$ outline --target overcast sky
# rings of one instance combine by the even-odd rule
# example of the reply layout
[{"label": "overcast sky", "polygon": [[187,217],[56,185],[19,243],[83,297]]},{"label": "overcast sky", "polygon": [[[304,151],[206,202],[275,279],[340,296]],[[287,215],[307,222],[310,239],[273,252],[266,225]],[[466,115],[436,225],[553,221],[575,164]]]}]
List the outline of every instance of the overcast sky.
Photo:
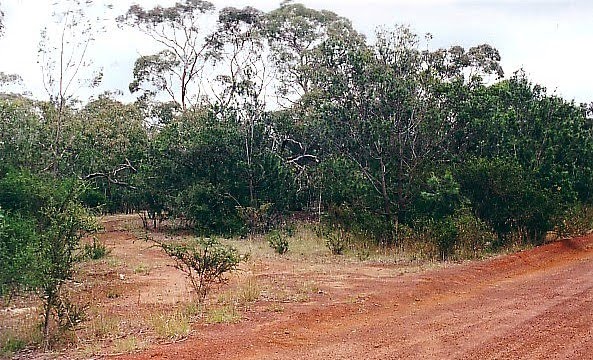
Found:
[{"label": "overcast sky", "polygon": [[[301,3],[313,8],[331,10],[353,21],[356,28],[371,38],[376,26],[385,25],[408,24],[418,34],[431,33],[434,37],[430,45],[434,48],[456,45],[467,47],[484,43],[489,43],[500,51],[504,70],[508,76],[520,68],[524,69],[531,80],[547,87],[550,93],[554,92],[569,100],[574,99],[578,102],[589,102],[593,101],[593,8],[593,1],[589,0],[343,0],[336,1],[317,0],[302,0]],[[37,58],[40,29],[49,22],[53,3],[60,0],[0,0],[0,7],[5,13],[5,35],[0,41],[0,71],[21,74],[27,87],[36,97],[45,98]],[[134,60],[140,55],[150,54],[154,50],[145,38],[116,28],[100,36],[94,44],[90,53],[96,66],[101,66],[106,70],[102,90],[119,89],[127,93],[127,86],[131,79]],[[96,8],[106,17],[114,17],[123,13],[131,3],[138,3],[145,7],[151,7],[158,3],[167,6],[174,2],[165,0],[116,1],[96,0]],[[217,7],[250,5],[264,11],[272,10],[279,5],[279,1],[269,0],[212,0]],[[114,6],[111,10],[101,4],[112,2]]]}]

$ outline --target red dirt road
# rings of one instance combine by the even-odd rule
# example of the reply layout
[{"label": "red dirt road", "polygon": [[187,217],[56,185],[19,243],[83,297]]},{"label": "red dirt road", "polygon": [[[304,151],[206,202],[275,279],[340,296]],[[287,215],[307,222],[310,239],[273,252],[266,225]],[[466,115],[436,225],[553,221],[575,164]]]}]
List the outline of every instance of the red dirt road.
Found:
[{"label": "red dirt road", "polygon": [[194,335],[184,342],[154,348],[140,354],[123,356],[116,359],[346,359],[593,359],[593,236],[553,243],[536,249],[481,262],[472,262],[420,273],[397,276],[374,276],[358,273],[348,274],[341,280],[353,297],[345,298],[342,289],[320,285],[323,292],[306,303],[288,305],[283,313],[254,317],[233,325],[198,326]]}]

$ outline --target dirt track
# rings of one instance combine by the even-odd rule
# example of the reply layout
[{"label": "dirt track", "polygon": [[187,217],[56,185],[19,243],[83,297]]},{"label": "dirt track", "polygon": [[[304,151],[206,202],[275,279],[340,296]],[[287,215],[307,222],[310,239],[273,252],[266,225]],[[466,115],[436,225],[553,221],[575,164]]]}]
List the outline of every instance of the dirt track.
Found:
[{"label": "dirt track", "polygon": [[[593,359],[593,236],[548,244],[536,249],[483,262],[473,262],[415,274],[376,276],[368,270],[343,274],[341,290],[332,283],[321,287],[322,291],[309,302],[290,304],[283,313],[252,316],[238,324],[230,325],[199,326],[193,336],[181,343],[157,347],[140,354],[123,356],[117,359],[429,359]],[[379,267],[375,274],[382,274]],[[354,296],[344,297],[349,292]]]}]

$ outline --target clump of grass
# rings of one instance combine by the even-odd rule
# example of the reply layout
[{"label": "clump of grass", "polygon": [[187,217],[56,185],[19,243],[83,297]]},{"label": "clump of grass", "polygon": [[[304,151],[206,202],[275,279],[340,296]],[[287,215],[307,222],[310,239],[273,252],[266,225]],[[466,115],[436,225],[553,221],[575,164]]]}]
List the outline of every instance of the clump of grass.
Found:
[{"label": "clump of grass", "polygon": [[128,336],[128,337],[116,340],[114,343],[113,350],[116,353],[131,353],[146,348],[147,344],[140,339],[135,336]]},{"label": "clump of grass", "polygon": [[190,318],[184,311],[176,311],[172,313],[162,313],[152,316],[150,320],[151,325],[158,337],[170,339],[177,339],[182,338],[188,335],[191,329]]},{"label": "clump of grass", "polygon": [[0,357],[9,357],[29,346],[36,346],[41,344],[43,336],[42,337],[41,328],[34,318],[27,318],[14,324],[9,328],[3,328],[0,332]]},{"label": "clump of grass", "polygon": [[349,234],[342,230],[341,228],[336,231],[331,231],[326,234],[326,245],[333,255],[342,255],[346,249],[347,245],[349,241]]},{"label": "clump of grass", "polygon": [[256,279],[253,277],[247,277],[240,282],[236,287],[228,290],[222,293],[218,297],[217,302],[218,304],[227,305],[244,306],[248,304],[256,301],[260,298],[262,290]]},{"label": "clump of grass", "polygon": [[116,336],[119,332],[119,328],[120,322],[118,318],[113,316],[104,316],[100,314],[93,318],[89,325],[89,329],[92,335],[96,338],[102,339]]},{"label": "clump of grass", "polygon": [[275,303],[273,303],[264,310],[271,312],[280,313],[281,313],[284,311],[284,307],[282,305]]},{"label": "clump of grass", "polygon": [[18,337],[8,336],[6,338],[1,340],[0,345],[0,356],[4,356],[9,357],[15,353],[22,350],[27,346],[27,342],[23,339]]},{"label": "clump of grass", "polygon": [[99,241],[94,237],[92,243],[84,243],[82,250],[82,259],[98,260],[103,258],[109,255],[111,251],[106,245]]},{"label": "clump of grass", "polygon": [[146,275],[146,276],[150,275],[151,267],[143,263],[140,263],[134,267],[133,271],[135,274]]},{"label": "clump of grass", "polygon": [[359,246],[356,251],[356,256],[359,261],[363,262],[369,260],[371,253],[371,252],[368,246]]},{"label": "clump of grass", "polygon": [[317,283],[313,281],[305,281],[298,286],[296,294],[294,296],[293,300],[299,302],[305,302],[309,300],[311,294],[314,294],[319,292],[320,291],[319,287]]},{"label": "clump of grass", "polygon": [[116,299],[122,296],[122,290],[118,288],[108,288],[106,292],[106,297],[109,299]]},{"label": "clump of grass", "polygon": [[203,312],[203,308],[201,304],[193,302],[189,302],[181,310],[183,314],[191,319],[201,315]]},{"label": "clump of grass", "polygon": [[234,304],[230,304],[228,305],[224,305],[220,307],[216,307],[211,309],[207,311],[205,321],[209,324],[230,324],[239,322],[241,319],[241,315]]},{"label": "clump of grass", "polygon": [[244,282],[240,284],[237,290],[238,300],[242,303],[251,303],[256,301],[260,298],[261,294],[261,288],[257,281],[255,277],[247,277]]}]

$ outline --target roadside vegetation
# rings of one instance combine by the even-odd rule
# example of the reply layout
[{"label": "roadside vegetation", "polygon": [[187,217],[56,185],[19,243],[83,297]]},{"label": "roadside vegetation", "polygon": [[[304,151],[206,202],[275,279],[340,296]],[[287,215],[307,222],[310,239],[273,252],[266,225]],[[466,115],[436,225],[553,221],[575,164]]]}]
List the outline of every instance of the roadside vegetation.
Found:
[{"label": "roadside vegetation", "polygon": [[[34,316],[15,326],[0,325],[0,354],[11,354],[32,345],[48,349],[92,336],[115,340],[115,352],[133,351],[148,346],[143,338],[89,303],[78,302],[77,272],[93,263],[118,268],[108,246],[91,236],[99,229],[93,216],[111,214],[139,214],[143,228],[132,228],[169,256],[194,287],[196,303],[184,309],[166,309],[141,321],[159,337],[175,341],[188,336],[196,319],[210,323],[240,322],[241,310],[263,297],[274,299],[269,311],[282,312],[282,301],[301,301],[319,290],[316,284],[303,284],[301,289],[266,289],[252,277],[229,293],[207,300],[212,286],[224,283],[249,258],[310,256],[311,252],[340,261],[421,261],[474,259],[509,248],[540,245],[552,239],[581,234],[593,228],[593,106],[566,100],[531,82],[521,69],[505,78],[497,49],[485,44],[464,48],[431,49],[430,41],[404,26],[379,29],[372,43],[357,31],[348,19],[288,1],[267,14],[251,7],[215,9],[209,2],[187,0],[166,9],[133,6],[116,20],[122,28],[146,34],[163,46],[162,51],[136,59],[130,91],[138,96],[135,103],[121,103],[109,92],[82,102],[69,88],[57,85],[56,79],[81,80],[82,69],[93,66],[83,54],[67,64],[59,55],[72,46],[93,46],[93,22],[86,22],[84,3],[61,18],[64,31],[76,41],[45,37],[39,50],[49,92],[46,102],[8,93],[0,94],[0,295],[6,312],[15,301],[35,304]],[[218,20],[212,34],[196,26],[210,17]],[[136,264],[133,273],[138,276],[152,272],[149,264]],[[91,87],[101,76],[93,76],[84,83]],[[119,291],[113,288],[107,298],[118,298]],[[82,21],[67,22],[71,14]]]}]

